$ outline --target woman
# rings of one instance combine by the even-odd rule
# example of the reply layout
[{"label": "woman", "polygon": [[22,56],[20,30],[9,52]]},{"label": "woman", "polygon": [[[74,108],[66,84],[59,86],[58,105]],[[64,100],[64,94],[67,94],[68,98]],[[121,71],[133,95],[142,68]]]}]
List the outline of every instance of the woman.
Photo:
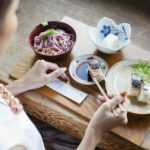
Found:
[{"label": "woman", "polygon": [[[6,86],[6,87],[0,84],[0,150],[45,150],[44,145],[41,137],[39,133],[36,128],[22,109],[22,107],[17,98],[14,97],[14,96],[29,90],[35,89],[43,86],[47,84],[57,77],[60,77],[64,79],[68,79],[65,73],[66,68],[60,68],[57,64],[49,63],[43,60],[38,60],[35,64],[31,70],[22,78]],[[127,109],[129,104],[130,103],[120,96],[116,96],[110,101],[105,103],[98,109],[93,118],[90,122],[88,126],[84,137],[81,143],[78,148],[78,150],[92,150],[94,149],[104,133],[118,125],[125,124],[127,123]],[[16,13],[18,6],[19,0],[0,0],[0,49],[1,51],[5,50],[8,46],[11,39],[17,28],[17,18]],[[122,114],[119,108],[118,108],[118,104],[122,104],[125,110]],[[111,111],[115,111],[120,116],[116,118]],[[50,69],[54,71],[50,74],[46,74],[46,71]],[[99,97],[100,102],[105,102],[104,97]],[[14,95],[10,94],[13,93]]]}]

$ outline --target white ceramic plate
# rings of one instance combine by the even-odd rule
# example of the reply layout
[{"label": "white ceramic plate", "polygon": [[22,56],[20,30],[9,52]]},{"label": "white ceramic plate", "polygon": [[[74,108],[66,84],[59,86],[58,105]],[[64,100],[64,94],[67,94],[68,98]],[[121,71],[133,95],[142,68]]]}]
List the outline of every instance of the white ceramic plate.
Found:
[{"label": "white ceramic plate", "polygon": [[[110,88],[112,89],[113,93],[120,94],[120,92],[124,91],[128,91],[128,88],[131,83],[131,73],[134,72],[131,66],[139,63],[139,60],[125,60],[118,63],[111,67],[107,74],[106,78],[107,78],[110,87],[107,86],[106,87],[108,93],[112,91],[109,91]],[[136,98],[134,97],[127,97],[130,99],[131,103],[130,107],[129,108],[129,112],[136,114],[140,114],[142,115],[146,114],[150,114],[150,104],[142,103],[143,102],[138,102]],[[150,65],[150,62],[148,62],[149,63]]]},{"label": "white ceramic plate", "polygon": [[[106,75],[106,74],[108,70],[108,65],[105,60],[100,57],[90,54],[86,54],[88,55],[83,55],[76,58],[72,61],[69,67],[69,72],[72,78],[73,79],[77,82],[85,85],[93,85],[94,83],[95,82],[85,80],[78,74],[84,72],[86,72],[87,74],[88,70],[86,66],[90,60],[88,59],[95,59],[100,62],[103,66],[103,71],[105,75]],[[82,69],[78,70],[80,67],[81,69],[81,65],[82,65]]]}]

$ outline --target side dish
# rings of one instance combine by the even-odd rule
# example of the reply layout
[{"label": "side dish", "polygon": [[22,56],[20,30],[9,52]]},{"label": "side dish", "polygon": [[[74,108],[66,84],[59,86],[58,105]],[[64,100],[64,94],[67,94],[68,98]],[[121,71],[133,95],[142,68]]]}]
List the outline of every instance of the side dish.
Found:
[{"label": "side dish", "polygon": [[133,68],[135,73],[131,74],[131,84],[129,90],[128,95],[135,96],[137,97],[137,100],[145,103],[150,103],[150,66],[145,62],[141,62],[138,64],[131,67]]}]

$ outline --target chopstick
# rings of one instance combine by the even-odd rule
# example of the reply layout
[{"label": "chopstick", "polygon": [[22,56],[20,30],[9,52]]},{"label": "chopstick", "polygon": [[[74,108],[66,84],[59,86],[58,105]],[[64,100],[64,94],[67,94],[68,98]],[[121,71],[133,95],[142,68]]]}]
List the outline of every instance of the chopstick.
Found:
[{"label": "chopstick", "polygon": [[[94,75],[91,75],[93,80],[102,94],[107,102],[108,101],[110,100],[107,96],[103,89],[96,78],[94,77],[92,76]],[[119,117],[119,116],[114,110],[112,111],[115,117]]]},{"label": "chopstick", "polygon": [[[102,94],[106,100],[107,101],[111,99],[109,98],[108,97],[103,89],[99,83],[96,77],[96,75],[94,75],[94,74],[90,68],[89,66],[89,72],[93,80]],[[112,91],[111,90],[110,85],[109,87],[109,82],[108,81],[104,75],[103,73],[102,76],[104,80],[112,94],[113,95],[114,95]],[[121,113],[124,113],[125,111],[121,104],[118,105],[121,111]],[[114,110],[113,112],[116,117],[118,117],[118,115]]]},{"label": "chopstick", "polygon": [[[109,91],[111,91],[111,94],[114,95],[111,89],[108,81],[104,75],[103,74],[103,78],[105,82],[106,83],[108,88],[109,88]],[[124,113],[125,111],[121,104],[118,105],[121,111],[121,113]]]}]

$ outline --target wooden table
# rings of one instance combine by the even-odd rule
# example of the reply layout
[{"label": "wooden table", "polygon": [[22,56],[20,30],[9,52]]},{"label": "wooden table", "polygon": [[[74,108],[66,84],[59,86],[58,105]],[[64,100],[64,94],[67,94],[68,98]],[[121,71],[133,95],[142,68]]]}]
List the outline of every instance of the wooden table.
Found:
[{"label": "wooden table", "polygon": [[[72,80],[70,84],[85,92],[89,94],[87,99],[86,99],[81,106],[78,106],[62,96],[51,90],[45,87],[34,91],[27,92],[19,96],[22,101],[27,112],[36,117],[46,122],[62,131],[72,135],[80,139],[83,137],[86,127],[89,121],[98,107],[96,102],[96,98],[98,94],[98,89],[94,86],[82,86]],[[123,147],[125,149],[140,149],[144,148],[149,149],[150,145],[149,141],[150,139],[150,129],[149,131],[150,123],[150,116],[134,116],[129,113],[129,122],[127,126],[123,127],[118,127],[114,129],[110,132],[104,135],[102,140],[100,143],[100,147],[107,149],[119,149]],[[130,44],[130,45],[121,52],[113,55],[106,55],[101,53],[97,51],[88,34],[89,26],[77,21],[72,19],[68,17],[65,17],[61,20],[73,26],[77,33],[77,42],[72,53],[63,61],[57,62],[62,66],[68,66],[73,58],[83,54],[95,54],[104,58],[108,63],[110,67],[117,62],[124,59],[135,58],[141,58],[149,60],[150,56],[149,52],[142,50]],[[19,78],[30,68],[33,63],[35,57],[33,52],[27,55],[23,61],[11,72],[11,76],[16,77],[14,78]],[[8,83],[12,81],[8,76],[2,76],[1,79],[3,82]]]}]

